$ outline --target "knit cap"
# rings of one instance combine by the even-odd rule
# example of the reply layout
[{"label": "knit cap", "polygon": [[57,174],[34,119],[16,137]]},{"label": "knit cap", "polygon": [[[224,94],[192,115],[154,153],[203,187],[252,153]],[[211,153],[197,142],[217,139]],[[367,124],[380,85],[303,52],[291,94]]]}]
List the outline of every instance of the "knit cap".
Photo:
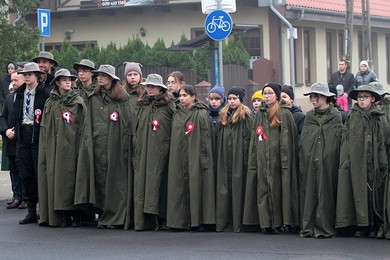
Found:
[{"label": "knit cap", "polygon": [[293,101],[295,99],[295,95],[293,90],[291,86],[287,85],[286,85],[282,87],[281,92],[282,92],[286,93]]},{"label": "knit cap", "polygon": [[281,89],[282,87],[278,84],[274,82],[269,82],[271,83],[266,83],[263,89],[264,91],[264,88],[268,87],[272,88],[275,93],[278,100],[280,100],[281,93]]},{"label": "knit cap", "polygon": [[243,99],[245,95],[245,90],[242,88],[237,86],[233,86],[228,92],[228,97],[231,94],[233,94],[239,97],[240,101],[243,102]]},{"label": "knit cap", "polygon": [[256,92],[252,95],[252,99],[251,99],[253,103],[254,98],[255,99],[265,100],[264,99],[264,98],[262,94],[262,90],[260,90]]},{"label": "knit cap", "polygon": [[219,95],[223,101],[224,99],[224,92],[225,90],[223,86],[219,85],[215,85],[209,92],[208,95],[212,94],[210,93],[215,93]]},{"label": "knit cap", "polygon": [[360,64],[360,66],[365,65],[369,70],[369,67],[368,62],[364,60],[365,61],[361,61]]},{"label": "knit cap", "polygon": [[137,72],[142,78],[142,74],[141,67],[143,67],[140,63],[132,62],[125,62],[122,64],[125,64],[125,70],[124,74],[125,78],[130,71],[134,71]]}]

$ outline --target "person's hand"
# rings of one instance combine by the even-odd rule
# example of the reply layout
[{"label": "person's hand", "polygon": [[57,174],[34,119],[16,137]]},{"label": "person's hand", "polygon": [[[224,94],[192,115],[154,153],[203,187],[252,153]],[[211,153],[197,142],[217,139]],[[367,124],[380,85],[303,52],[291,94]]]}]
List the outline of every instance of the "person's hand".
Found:
[{"label": "person's hand", "polygon": [[343,96],[347,98],[348,96],[349,95],[345,92],[344,91]]},{"label": "person's hand", "polygon": [[9,128],[11,129],[6,130],[6,135],[9,139],[13,139],[14,137],[14,128]]}]

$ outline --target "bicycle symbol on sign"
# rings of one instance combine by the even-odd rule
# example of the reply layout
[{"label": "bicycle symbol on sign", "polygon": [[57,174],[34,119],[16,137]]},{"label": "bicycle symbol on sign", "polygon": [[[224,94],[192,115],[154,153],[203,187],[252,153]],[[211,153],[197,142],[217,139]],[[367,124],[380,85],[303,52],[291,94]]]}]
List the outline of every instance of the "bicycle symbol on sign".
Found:
[{"label": "bicycle symbol on sign", "polygon": [[223,16],[219,16],[219,18],[216,18],[216,16],[213,16],[211,22],[207,24],[206,29],[209,33],[211,33],[215,32],[217,28],[220,29],[222,29],[222,31],[226,32],[230,30],[230,26],[231,26],[229,22],[223,20]]}]

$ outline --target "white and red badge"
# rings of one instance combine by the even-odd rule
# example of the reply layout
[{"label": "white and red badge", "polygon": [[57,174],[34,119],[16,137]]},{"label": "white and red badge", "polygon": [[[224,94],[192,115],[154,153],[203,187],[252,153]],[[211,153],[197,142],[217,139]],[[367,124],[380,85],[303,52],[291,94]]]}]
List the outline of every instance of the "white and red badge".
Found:
[{"label": "white and red badge", "polygon": [[119,120],[119,116],[118,112],[115,111],[111,113],[110,116],[110,120],[115,122]]},{"label": "white and red badge", "polygon": [[193,130],[194,129],[194,125],[193,122],[188,122],[186,125],[187,131],[185,133],[186,136],[190,134]]},{"label": "white and red badge", "polygon": [[36,109],[35,112],[34,111],[36,117],[35,122],[39,124],[40,119],[42,112],[40,109]]},{"label": "white and red badge", "polygon": [[153,129],[153,131],[157,132],[158,130],[159,124],[160,126],[160,121],[158,120],[152,120],[151,125],[152,123]]},{"label": "white and red badge", "polygon": [[259,142],[260,141],[264,140],[262,139],[266,140],[268,138],[266,134],[264,132],[262,126],[258,126],[256,130],[256,132],[258,135]]},{"label": "white and red badge", "polygon": [[68,124],[73,123],[74,123],[74,118],[73,120],[71,112],[67,111],[65,111],[62,113],[62,117]]}]

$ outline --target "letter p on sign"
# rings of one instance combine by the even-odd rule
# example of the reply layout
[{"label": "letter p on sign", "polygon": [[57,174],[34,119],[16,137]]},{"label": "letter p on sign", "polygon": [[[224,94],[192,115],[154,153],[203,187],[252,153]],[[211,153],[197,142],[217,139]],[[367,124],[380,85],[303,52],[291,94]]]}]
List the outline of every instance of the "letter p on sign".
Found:
[{"label": "letter p on sign", "polygon": [[38,9],[37,11],[38,25],[39,29],[40,28],[42,38],[43,37],[50,37],[50,10],[42,9]]}]

